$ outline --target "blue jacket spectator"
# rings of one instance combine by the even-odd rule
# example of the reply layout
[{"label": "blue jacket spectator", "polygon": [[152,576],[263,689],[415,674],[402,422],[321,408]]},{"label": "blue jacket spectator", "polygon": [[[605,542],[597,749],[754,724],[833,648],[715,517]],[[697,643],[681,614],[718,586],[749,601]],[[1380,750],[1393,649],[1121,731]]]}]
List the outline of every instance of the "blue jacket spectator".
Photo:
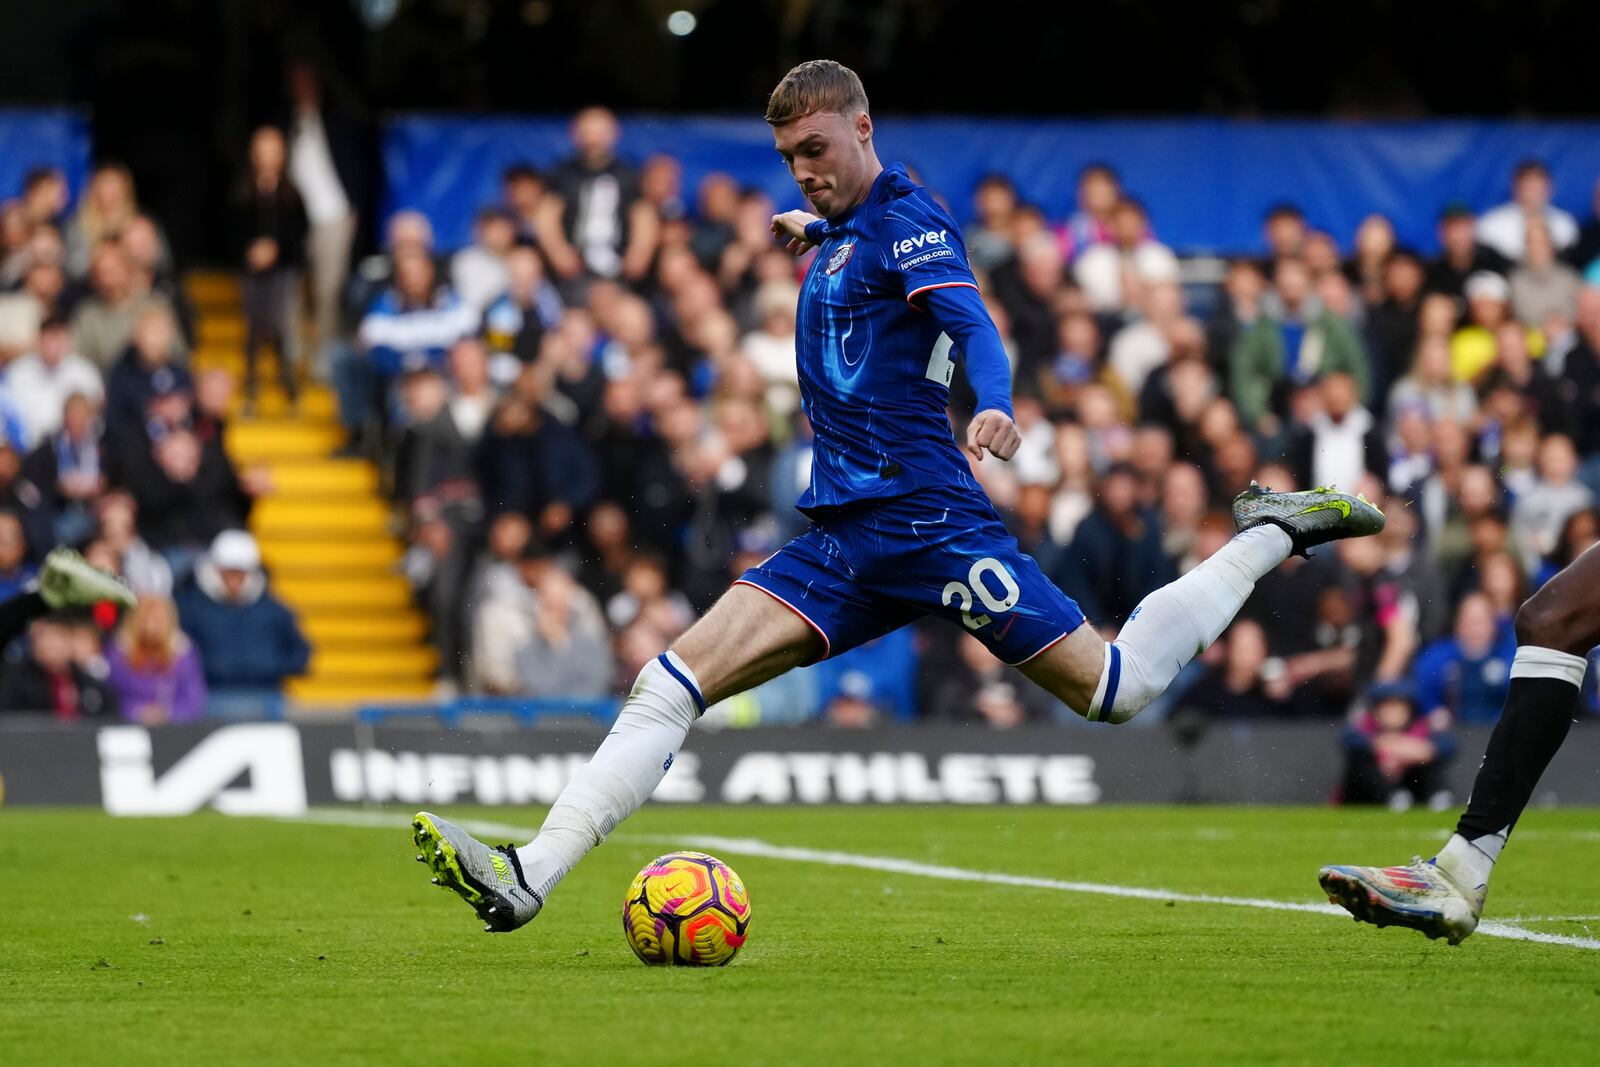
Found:
[{"label": "blue jacket spectator", "polygon": [[455,342],[478,331],[479,315],[447,286],[437,286],[436,269],[431,257],[421,250],[408,248],[396,251],[394,258],[394,285],[376,297],[359,326],[359,340],[379,374],[389,378],[404,370],[428,366],[444,371],[449,350]]},{"label": "blue jacket spectator", "polygon": [[1510,668],[1515,651],[1515,638],[1508,623],[1497,620],[1490,600],[1479,592],[1464,597],[1457,612],[1454,636],[1436,641],[1422,649],[1413,667],[1418,701],[1425,715],[1442,708],[1450,712],[1457,722],[1489,725],[1497,721],[1507,693]]},{"label": "blue jacket spectator", "polygon": [[199,650],[207,685],[213,691],[242,690],[276,694],[287,677],[305,672],[311,651],[292,612],[268,592],[256,541],[245,531],[229,530],[217,535],[208,553],[197,562],[193,577],[179,589],[177,600],[182,628]]},{"label": "blue jacket spectator", "polygon": [[577,431],[554,418],[535,400],[519,395],[503,403],[479,443],[478,461],[484,501],[490,514],[516,510],[533,521],[542,538],[558,541],[572,526],[574,518],[592,503],[600,488],[600,468],[592,451]]},{"label": "blue jacket spectator", "polygon": [[1089,622],[1114,628],[1126,621],[1138,604],[1149,592],[1177,578],[1173,565],[1163,549],[1161,528],[1156,514],[1137,506],[1137,479],[1131,468],[1119,464],[1107,472],[1096,508],[1079,523],[1071,543],[1046,570],[1050,578],[1076,600]]},{"label": "blue jacket spectator", "polygon": [[190,372],[179,363],[183,354],[174,319],[170,310],[163,304],[151,304],[142,310],[135,321],[131,341],[109,373],[106,395],[105,421],[110,430],[121,430],[144,425],[149,401],[154,397],[193,390]]}]

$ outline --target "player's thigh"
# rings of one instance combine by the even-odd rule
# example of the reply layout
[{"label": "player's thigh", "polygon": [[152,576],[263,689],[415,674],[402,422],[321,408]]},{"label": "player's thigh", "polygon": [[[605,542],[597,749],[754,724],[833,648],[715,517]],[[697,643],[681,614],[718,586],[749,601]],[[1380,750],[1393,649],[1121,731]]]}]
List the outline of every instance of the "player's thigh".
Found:
[{"label": "player's thigh", "polygon": [[671,648],[696,675],[704,699],[709,705],[756,686],[787,671],[820,658],[825,646],[814,628],[794,612],[757,587],[735,583]]},{"label": "player's thigh", "polygon": [[1080,715],[1087,715],[1105,668],[1105,642],[1090,625],[1085,623],[1032,659],[1018,666],[1019,670],[1034,683],[1057,697]]},{"label": "player's thigh", "polygon": [[1585,655],[1600,642],[1600,545],[1590,547],[1559,573],[1544,584],[1518,611],[1515,620],[1518,644],[1556,649],[1576,655]]}]

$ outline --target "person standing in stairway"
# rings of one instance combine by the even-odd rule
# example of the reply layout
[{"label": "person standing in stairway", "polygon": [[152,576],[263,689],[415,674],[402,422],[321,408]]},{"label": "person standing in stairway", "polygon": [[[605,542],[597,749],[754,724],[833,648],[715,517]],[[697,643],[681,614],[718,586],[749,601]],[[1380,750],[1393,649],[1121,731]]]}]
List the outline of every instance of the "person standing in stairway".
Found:
[{"label": "person standing in stairway", "polygon": [[250,142],[248,178],[235,197],[234,216],[244,263],[241,292],[246,323],[245,359],[247,409],[254,409],[257,386],[256,369],[259,347],[269,340],[277,348],[280,383],[291,404],[296,401],[296,377],[299,354],[298,315],[301,279],[304,271],[307,222],[304,204],[286,175],[287,147],[283,133],[275,127],[265,125],[255,131]]}]

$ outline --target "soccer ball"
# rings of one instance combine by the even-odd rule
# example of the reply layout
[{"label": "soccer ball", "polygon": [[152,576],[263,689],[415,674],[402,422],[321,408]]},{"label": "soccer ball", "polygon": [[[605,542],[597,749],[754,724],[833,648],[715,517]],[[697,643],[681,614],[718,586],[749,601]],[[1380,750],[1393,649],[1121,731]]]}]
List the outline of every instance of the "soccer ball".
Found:
[{"label": "soccer ball", "polygon": [[642,868],[628,889],[622,913],[623,927],[628,943],[640,960],[649,965],[722,966],[731,961],[744,943],[751,916],[749,897],[742,880],[732,869],[711,855],[692,851],[680,851],[661,855]]}]

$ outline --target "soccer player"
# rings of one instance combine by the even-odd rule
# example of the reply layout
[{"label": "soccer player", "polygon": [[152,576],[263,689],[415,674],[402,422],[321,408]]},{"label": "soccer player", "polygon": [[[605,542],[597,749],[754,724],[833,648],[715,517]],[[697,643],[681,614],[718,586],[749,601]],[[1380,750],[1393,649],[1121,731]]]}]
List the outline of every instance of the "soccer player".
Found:
[{"label": "soccer player", "polygon": [[1260,579],[1295,551],[1382,529],[1383,514],[1364,500],[1327,490],[1288,494],[1253,487],[1234,502],[1237,536],[1200,566],[1144,599],[1113,643],[1104,641],[1007,533],[950,432],[946,403],[955,360],[960,359],[979,403],[964,437],[972,461],[1011,459],[1021,440],[1012,418],[1009,363],[977,289],[956,223],[898,164],[879,163],[865,91],[855,73],[833,61],[811,61],[790,70],[771,95],[766,114],[777,148],[816,215],[797,210],[773,217],[772,231],[796,256],[816,248],[798,300],[797,353],[802,400],[814,432],[813,481],[798,503],[813,523],[772,557],[745,573],[697,624],[641,672],[606,739],[558,797],[535,840],[520,848],[490,848],[436,815],[417,813],[412,835],[437,882],[468,900],[491,931],[511,931],[532,919],[561,878],[657,788],[696,717],[711,705],[789,670],[848,650],[929,613],[965,627],[1005,661],[1091,721],[1125,723],[1163,691],[1182,667],[1220,635]]},{"label": "soccer player", "polygon": [[1456,946],[1476,929],[1484,905],[1490,874],[1543,772],[1564,741],[1576,712],[1588,652],[1600,643],[1600,600],[1593,592],[1600,584],[1600,545],[1585,551],[1523,604],[1513,619],[1518,646],[1510,671],[1510,683],[1502,714],[1494,727],[1464,812],[1452,836],[1433,859],[1387,868],[1334,865],[1321,868],[1319,881],[1329,896],[1361,922],[1412,928]]}]

